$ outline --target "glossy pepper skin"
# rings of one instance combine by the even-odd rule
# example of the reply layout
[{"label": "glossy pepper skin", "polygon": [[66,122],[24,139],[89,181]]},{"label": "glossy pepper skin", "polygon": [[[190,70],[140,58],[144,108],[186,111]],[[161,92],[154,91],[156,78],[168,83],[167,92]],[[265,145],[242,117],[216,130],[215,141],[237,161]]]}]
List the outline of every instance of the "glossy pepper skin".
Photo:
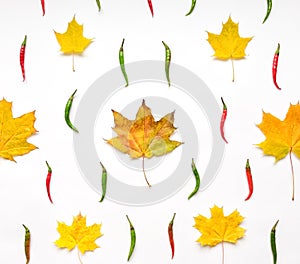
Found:
[{"label": "glossy pepper skin", "polygon": [[221,100],[223,105],[223,110],[220,123],[220,131],[222,139],[226,142],[224,143],[228,143],[228,142],[225,137],[224,129],[225,123],[227,116],[227,107],[222,97],[221,96]]},{"label": "glossy pepper skin", "polygon": [[253,182],[251,170],[249,162],[249,159],[247,159],[245,170],[246,170],[247,182],[248,180],[249,193],[245,200],[245,201],[249,200],[253,193]]},{"label": "glossy pepper skin", "polygon": [[279,220],[277,220],[277,221],[273,227],[272,226],[270,237],[271,248],[273,257],[273,264],[276,264],[277,262],[277,256],[276,239],[276,228],[278,224]]},{"label": "glossy pepper skin", "polygon": [[152,0],[147,0],[148,2],[148,4],[152,17],[154,16],[153,5],[152,4]]},{"label": "glossy pepper skin", "polygon": [[196,1],[198,0],[192,0],[192,2],[189,12],[184,16],[189,16],[193,11],[196,5]]},{"label": "glossy pepper skin", "polygon": [[126,217],[128,221],[130,226],[130,230],[131,242],[128,256],[127,261],[129,261],[131,257],[135,247],[136,241],[136,233],[134,228],[127,214]]},{"label": "glossy pepper skin", "polygon": [[173,259],[174,257],[175,250],[175,246],[173,234],[173,227],[174,221],[176,214],[175,212],[173,216],[173,217],[168,226],[168,232],[170,245],[172,254],[171,258]]},{"label": "glossy pepper skin", "polygon": [[200,177],[198,171],[194,162],[194,159],[192,159],[192,164],[191,164],[193,175],[194,173],[195,180],[196,182],[195,187],[191,194],[188,196],[188,200],[192,198],[198,191],[200,187]]},{"label": "glossy pepper skin", "polygon": [[276,51],[274,55],[272,67],[272,72],[273,82],[275,86],[277,89],[281,90],[281,89],[277,83],[277,74],[278,62],[280,50],[280,46],[279,42],[276,50]]},{"label": "glossy pepper skin", "polygon": [[263,23],[265,23],[269,16],[271,12],[272,8],[272,0],[267,0],[267,11],[265,17],[263,21]]},{"label": "glossy pepper skin", "polygon": [[79,133],[78,129],[73,125],[70,119],[70,113],[73,102],[74,97],[76,92],[77,92],[77,89],[76,89],[69,98],[66,104],[65,109],[65,120],[68,126],[74,131],[78,133]]},{"label": "glossy pepper skin", "polygon": [[51,203],[53,203],[51,196],[50,190],[50,186],[52,175],[52,169],[46,160],[46,166],[47,164],[48,171],[46,179],[46,188],[48,197]]},{"label": "glossy pepper skin", "polygon": [[162,42],[163,46],[164,44],[165,50],[165,71],[166,77],[168,84],[169,88],[171,84],[170,77],[170,72],[171,56],[171,50],[167,44],[163,41]]},{"label": "glossy pepper skin", "polygon": [[43,0],[41,0],[42,12],[43,12],[42,14],[44,17],[45,13],[45,1]]},{"label": "glossy pepper skin", "polygon": [[120,67],[126,83],[125,86],[126,88],[129,84],[127,73],[125,68],[124,55],[124,51],[123,47],[124,45],[125,39],[123,38],[119,51],[119,59]]},{"label": "glossy pepper skin", "polygon": [[23,227],[25,228],[25,236],[24,245],[26,260],[26,264],[28,264],[30,260],[30,249],[31,235],[30,231],[23,223]]},{"label": "glossy pepper skin", "polygon": [[102,195],[99,201],[99,202],[103,202],[104,199],[106,194],[107,182],[107,171],[103,164],[100,161],[100,164],[102,168],[102,181],[101,179],[102,185]]},{"label": "glossy pepper skin", "polygon": [[26,78],[25,73],[25,55],[26,47],[27,39],[27,35],[25,35],[25,36],[20,49],[20,64],[22,73],[23,81],[24,82]]}]

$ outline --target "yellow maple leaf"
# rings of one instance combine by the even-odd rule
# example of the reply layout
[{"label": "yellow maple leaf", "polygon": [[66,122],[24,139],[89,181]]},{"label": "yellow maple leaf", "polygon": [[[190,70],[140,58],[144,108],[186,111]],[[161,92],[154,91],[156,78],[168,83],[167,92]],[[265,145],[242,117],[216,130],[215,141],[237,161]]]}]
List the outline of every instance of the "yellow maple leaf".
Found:
[{"label": "yellow maple leaf", "polygon": [[68,23],[68,27],[66,32],[64,33],[58,33],[54,31],[56,38],[60,46],[63,53],[68,55],[72,55],[73,61],[73,66],[72,64],[73,71],[75,71],[74,66],[74,54],[81,54],[87,47],[92,41],[92,39],[85,38],[83,35],[83,25],[78,24],[76,20],[74,15],[72,21]]},{"label": "yellow maple leaf", "polygon": [[95,240],[103,235],[100,230],[101,230],[101,224],[94,224],[90,226],[86,226],[86,217],[81,215],[81,212],[77,216],[73,217],[73,221],[71,226],[66,225],[64,222],[58,222],[57,230],[60,234],[60,238],[54,242],[57,247],[62,248],[66,248],[71,251],[76,245],[78,249],[83,255],[87,251],[92,251],[99,247],[95,242]]},{"label": "yellow maple leaf", "polygon": [[113,110],[114,121],[115,125],[113,129],[118,136],[106,141],[111,145],[120,151],[128,154],[132,159],[143,158],[143,170],[145,179],[150,188],[151,186],[146,177],[144,169],[144,158],[150,158],[153,156],[159,156],[164,155],[172,151],[177,147],[183,143],[169,139],[176,129],[173,125],[174,119],[174,112],[167,114],[158,121],[155,121],[150,108],[145,104],[145,100],[143,100],[134,120],[129,120],[119,113]]},{"label": "yellow maple leaf", "polygon": [[246,230],[238,225],[243,221],[244,217],[236,210],[229,215],[224,217],[223,208],[220,208],[215,205],[214,207],[210,209],[211,213],[211,218],[207,218],[201,215],[194,217],[195,224],[194,226],[197,230],[201,232],[201,235],[197,241],[203,246],[209,246],[213,247],[222,242],[222,258],[224,264],[224,242],[234,243],[235,244],[237,240],[243,237]]},{"label": "yellow maple leaf", "polygon": [[27,142],[27,138],[36,133],[36,129],[34,128],[35,116],[35,111],[25,114],[17,118],[13,118],[12,111],[12,103],[7,101],[4,99],[0,101],[0,157],[2,157],[9,160],[14,161],[14,156],[18,156],[26,154],[33,150],[38,148],[32,144]]},{"label": "yellow maple leaf", "polygon": [[214,50],[215,52],[214,56],[218,59],[222,60],[226,60],[230,59],[232,63],[233,75],[232,81],[234,81],[234,73],[233,60],[241,59],[245,57],[245,49],[247,45],[252,39],[252,37],[246,38],[241,38],[239,34],[238,27],[238,23],[233,22],[230,16],[229,16],[228,20],[225,24],[223,23],[222,31],[221,31],[220,35],[208,32],[208,41]]},{"label": "yellow maple leaf", "polygon": [[261,123],[257,126],[263,133],[266,137],[265,141],[264,141],[256,145],[262,149],[264,154],[274,156],[276,162],[284,158],[289,154],[292,171],[293,184],[292,199],[294,201],[294,174],[291,153],[294,153],[300,159],[300,106],[298,102],[295,106],[291,104],[284,120],[282,121],[271,114],[263,112],[263,118]]}]

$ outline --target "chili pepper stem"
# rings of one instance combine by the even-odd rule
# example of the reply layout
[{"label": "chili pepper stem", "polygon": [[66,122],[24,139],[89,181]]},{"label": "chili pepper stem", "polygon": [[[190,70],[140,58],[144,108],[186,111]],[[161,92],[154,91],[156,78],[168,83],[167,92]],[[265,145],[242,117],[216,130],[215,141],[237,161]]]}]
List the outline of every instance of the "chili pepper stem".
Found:
[{"label": "chili pepper stem", "polygon": [[291,168],[292,176],[292,201],[294,201],[295,186],[294,171],[292,159],[291,152],[292,154],[292,149],[291,147],[289,154]]},{"label": "chili pepper stem", "polygon": [[232,57],[231,57],[232,71],[232,82],[236,81],[235,80],[235,76],[234,65]]},{"label": "chili pepper stem", "polygon": [[176,214],[177,213],[174,213],[171,221],[170,224],[173,225]]},{"label": "chili pepper stem", "polygon": [[145,179],[149,187],[151,187],[151,185],[148,180],[145,172],[144,163],[144,159],[145,159],[143,156],[142,161],[142,168],[144,176]]},{"label": "chili pepper stem", "polygon": [[80,253],[79,249],[77,250],[78,256],[78,257],[80,264],[83,264],[82,259],[81,261]]}]

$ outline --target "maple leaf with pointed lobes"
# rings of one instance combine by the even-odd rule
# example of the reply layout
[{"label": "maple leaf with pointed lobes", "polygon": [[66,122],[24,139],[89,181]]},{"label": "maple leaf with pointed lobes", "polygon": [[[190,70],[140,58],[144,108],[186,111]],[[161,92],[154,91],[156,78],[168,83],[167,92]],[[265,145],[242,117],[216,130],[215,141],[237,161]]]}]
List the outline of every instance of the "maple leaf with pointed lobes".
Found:
[{"label": "maple leaf with pointed lobes", "polygon": [[245,232],[245,229],[239,226],[244,218],[240,213],[236,210],[229,215],[224,217],[223,208],[220,208],[215,205],[214,207],[210,209],[211,213],[211,218],[207,218],[201,215],[194,217],[195,223],[194,227],[201,232],[201,236],[197,241],[203,246],[207,245],[212,247],[218,245],[216,244],[222,243],[222,263],[224,263],[224,242],[234,243],[235,244],[237,240],[243,237]]},{"label": "maple leaf with pointed lobes", "polygon": [[58,33],[54,31],[56,38],[58,42],[61,47],[61,51],[65,54],[72,55],[72,67],[73,71],[75,71],[74,66],[74,54],[81,54],[87,47],[92,41],[92,39],[85,38],[83,35],[83,25],[79,25],[76,20],[74,15],[72,21],[68,23],[68,27],[66,32],[64,33]]},{"label": "maple leaf with pointed lobes", "polygon": [[18,156],[26,154],[33,150],[38,148],[32,144],[27,142],[27,138],[36,133],[36,129],[34,128],[35,116],[35,111],[25,114],[17,118],[13,118],[12,113],[12,103],[7,101],[4,99],[0,101],[0,157],[13,161],[15,161],[13,156]]},{"label": "maple leaf with pointed lobes", "polygon": [[174,119],[174,112],[167,114],[158,121],[155,121],[150,108],[145,103],[144,99],[136,115],[136,120],[129,120],[119,113],[113,110],[115,127],[113,129],[118,136],[105,141],[120,151],[128,154],[132,159],[142,158],[143,160],[142,166],[145,179],[149,187],[151,187],[145,174],[144,167],[144,158],[150,158],[153,156],[161,156],[173,151],[177,147],[183,143],[169,139],[176,129],[173,125]]},{"label": "maple leaf with pointed lobes", "polygon": [[263,118],[261,123],[257,126],[263,133],[266,137],[265,141],[264,141],[256,145],[262,149],[264,154],[274,156],[276,162],[284,158],[289,154],[292,173],[293,190],[292,191],[292,200],[294,200],[294,173],[291,155],[293,152],[300,159],[300,105],[298,102],[295,106],[291,104],[284,120],[282,121],[275,117],[271,114],[263,112]]},{"label": "maple leaf with pointed lobes", "polygon": [[208,41],[214,50],[215,52],[214,56],[218,59],[222,60],[226,60],[230,59],[232,63],[233,76],[232,81],[234,81],[234,73],[233,60],[241,59],[246,56],[245,51],[247,45],[252,39],[252,37],[246,38],[241,38],[239,34],[238,27],[238,23],[233,22],[229,15],[228,21],[224,24],[220,35],[215,34],[208,32]]},{"label": "maple leaf with pointed lobes", "polygon": [[66,248],[70,251],[77,246],[78,250],[83,254],[87,251],[93,251],[99,247],[95,242],[95,240],[103,235],[100,230],[101,230],[101,224],[94,224],[90,226],[86,226],[86,217],[81,215],[81,212],[77,216],[73,217],[73,221],[71,226],[66,225],[64,222],[58,222],[57,230],[60,234],[60,238],[54,242],[57,247],[62,248]]}]

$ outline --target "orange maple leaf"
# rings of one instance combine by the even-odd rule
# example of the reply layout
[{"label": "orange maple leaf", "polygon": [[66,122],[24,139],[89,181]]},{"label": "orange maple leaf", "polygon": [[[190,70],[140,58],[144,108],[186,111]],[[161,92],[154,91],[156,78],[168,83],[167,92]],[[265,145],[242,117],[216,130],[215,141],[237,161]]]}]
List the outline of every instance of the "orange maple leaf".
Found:
[{"label": "orange maple leaf", "polygon": [[266,137],[265,141],[264,141],[257,145],[258,147],[262,149],[265,155],[270,155],[275,157],[275,162],[276,162],[284,158],[289,154],[292,173],[293,188],[292,193],[292,200],[294,200],[294,173],[292,160],[291,155],[293,152],[300,159],[300,104],[298,103],[295,105],[290,104],[288,111],[284,120],[282,121],[275,117],[271,114],[263,112],[263,118],[261,123],[257,125],[259,129],[263,132]]},{"label": "orange maple leaf", "polygon": [[36,133],[38,131],[34,128],[35,116],[35,111],[25,114],[17,118],[13,118],[12,113],[12,103],[7,101],[4,99],[0,101],[0,157],[13,161],[15,161],[13,156],[18,156],[26,154],[33,150],[38,148],[32,144],[27,142],[27,138]]},{"label": "orange maple leaf", "polygon": [[129,120],[119,113],[113,110],[115,127],[113,129],[118,136],[106,141],[111,145],[123,153],[127,153],[130,157],[135,159],[139,158],[143,158],[143,163],[142,165],[145,179],[149,187],[151,187],[146,177],[144,169],[144,158],[150,158],[153,156],[161,156],[172,151],[177,147],[183,143],[169,139],[176,129],[173,125],[174,119],[174,112],[167,114],[158,121],[155,121],[150,108],[146,106],[144,99],[137,113],[135,120]]}]

